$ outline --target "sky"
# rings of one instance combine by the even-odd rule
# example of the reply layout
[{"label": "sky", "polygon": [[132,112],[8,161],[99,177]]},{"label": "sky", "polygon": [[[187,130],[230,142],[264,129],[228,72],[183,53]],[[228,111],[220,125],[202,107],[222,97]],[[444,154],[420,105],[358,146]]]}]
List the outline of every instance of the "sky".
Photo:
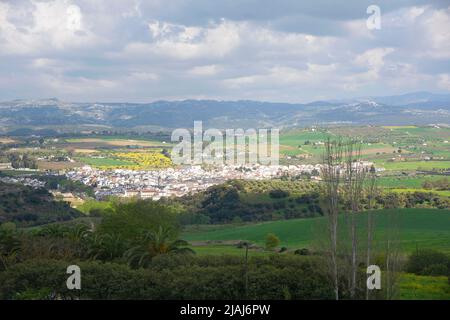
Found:
[{"label": "sky", "polygon": [[[149,102],[158,100],[205,99],[232,100],[253,100],[283,102],[299,102],[367,96],[384,96],[416,91],[450,93],[450,0],[370,0],[316,0],[310,1],[284,0],[82,0],[0,0],[0,100],[55,98],[76,102]],[[368,27],[367,20],[374,18],[373,11],[367,12],[368,5],[376,5],[380,10],[379,28]]]}]

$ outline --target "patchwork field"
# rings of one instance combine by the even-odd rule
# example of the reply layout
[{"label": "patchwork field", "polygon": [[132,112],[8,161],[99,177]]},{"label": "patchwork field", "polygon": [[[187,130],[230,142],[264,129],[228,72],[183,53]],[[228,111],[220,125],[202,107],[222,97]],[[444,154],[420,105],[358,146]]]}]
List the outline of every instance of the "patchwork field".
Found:
[{"label": "patchwork field", "polygon": [[116,138],[110,137],[112,138],[80,138],[66,139],[66,142],[73,144],[91,146],[113,146],[120,147],[133,146],[152,147],[165,145],[161,142],[157,141],[146,140],[130,139],[124,139]]},{"label": "patchwork field", "polygon": [[[316,163],[321,160],[323,152],[323,142],[328,138],[334,139],[339,136],[357,138],[362,140],[362,156],[369,161],[376,161],[380,166],[386,164],[389,170],[416,170],[420,164],[426,169],[446,169],[448,165],[434,161],[420,161],[425,160],[450,160],[450,128],[429,126],[425,127],[408,126],[374,127],[344,127],[324,129],[300,129],[282,132],[280,138],[280,154],[284,160],[292,158],[304,163]],[[403,161],[414,162],[409,165],[402,165]],[[395,163],[390,160],[396,158]]]},{"label": "patchwork field", "polygon": [[8,137],[0,137],[0,144],[7,144],[16,142],[17,141],[13,139]]}]

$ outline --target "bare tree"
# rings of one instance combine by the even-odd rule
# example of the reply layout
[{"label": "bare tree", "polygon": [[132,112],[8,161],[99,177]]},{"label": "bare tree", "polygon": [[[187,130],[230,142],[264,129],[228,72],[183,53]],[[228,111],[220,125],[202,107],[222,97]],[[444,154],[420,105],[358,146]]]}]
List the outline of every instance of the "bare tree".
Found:
[{"label": "bare tree", "polygon": [[385,279],[384,283],[385,299],[389,300],[394,299],[397,295],[398,273],[400,265],[400,246],[399,248],[400,242],[399,236],[400,234],[400,220],[399,222],[400,217],[399,213],[395,211],[388,211],[387,216],[388,222],[387,226],[385,244],[386,248],[385,255],[385,273],[384,277]]},{"label": "bare tree", "polygon": [[333,282],[334,291],[336,300],[339,300],[339,284],[338,261],[338,252],[337,248],[338,236],[338,225],[339,203],[339,188],[341,180],[341,170],[340,166],[342,161],[343,149],[342,141],[340,139],[332,141],[328,138],[325,144],[325,148],[323,156],[322,174],[322,178],[325,183],[326,206],[327,226],[330,244],[330,265]]},{"label": "bare tree", "polygon": [[344,197],[347,203],[348,208],[346,208],[346,222],[348,223],[349,231],[350,244],[349,261],[350,265],[349,270],[349,288],[350,296],[353,300],[356,296],[358,263],[358,239],[356,222],[357,216],[356,216],[361,210],[361,201],[363,197],[366,170],[362,163],[361,154],[361,143],[355,140],[348,140],[345,144],[344,171],[345,175],[343,192],[344,190]]},{"label": "bare tree", "polygon": [[[367,267],[371,265],[372,249],[373,238],[374,222],[374,215],[373,211],[375,206],[375,198],[377,194],[376,175],[376,171],[373,165],[370,169],[370,174],[368,183],[367,188],[368,206],[367,221],[367,241],[366,264]],[[370,290],[366,285],[366,300],[370,300]]]}]

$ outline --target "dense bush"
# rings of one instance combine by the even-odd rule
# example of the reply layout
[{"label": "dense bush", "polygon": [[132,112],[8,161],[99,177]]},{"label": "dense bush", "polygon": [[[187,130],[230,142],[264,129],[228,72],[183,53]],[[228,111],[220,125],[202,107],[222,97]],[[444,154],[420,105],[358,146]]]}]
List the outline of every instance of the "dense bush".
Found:
[{"label": "dense bush", "polygon": [[[175,199],[162,199],[158,202],[170,205],[176,204],[185,211],[180,217],[180,221],[183,225],[192,224],[208,223],[217,224],[238,222],[269,221],[280,219],[289,219],[320,216],[324,214],[323,206],[324,202],[323,193],[323,184],[303,180],[273,179],[271,180],[245,181],[229,181],[220,185],[212,186],[205,191]],[[379,192],[375,198],[370,209],[409,208],[423,207],[444,209],[450,207],[450,200],[446,197],[429,192]],[[369,209],[369,202],[368,198],[361,198],[361,208]],[[340,199],[342,211],[350,209],[349,204],[345,203],[345,199]]]},{"label": "dense bush", "polygon": [[450,286],[450,265],[449,263],[447,272],[448,278],[448,282]]},{"label": "dense bush", "polygon": [[426,250],[421,250],[415,253],[410,256],[406,268],[408,272],[420,275],[447,275],[448,269],[448,265],[450,262],[449,257],[445,254],[441,252],[433,250],[428,249]]},{"label": "dense bush", "polygon": [[[288,256],[256,257],[249,260],[248,277],[248,291],[245,287],[245,274],[244,261],[242,257],[228,256],[182,257],[174,255],[157,256],[146,269],[134,270],[123,264],[84,261],[42,260],[31,260],[17,264],[12,268],[0,273],[0,299],[71,299],[75,298],[88,299],[241,299],[245,298],[256,299],[283,299],[287,292],[292,299],[321,299],[332,298],[332,289],[328,283],[326,274],[318,267],[319,261],[308,257]],[[69,291],[66,287],[66,267],[72,264],[80,265],[81,271],[81,290]]]},{"label": "dense bush", "polygon": [[[71,299],[76,298],[99,299],[129,299],[142,298],[142,292],[145,287],[142,280],[145,279],[142,270],[131,270],[125,265],[111,263],[89,262],[67,262],[60,260],[30,260],[23,263],[19,263],[12,268],[4,272],[0,273],[0,299],[40,298],[51,299]],[[66,281],[69,275],[66,273],[67,267],[72,264],[80,265],[81,273],[81,290],[67,290]],[[36,296],[30,295],[30,293],[36,293]],[[27,297],[21,297],[24,293]]]},{"label": "dense bush", "polygon": [[274,189],[276,190],[271,190],[269,193],[270,197],[276,199],[285,198],[289,196],[291,194],[287,191],[282,190],[278,189]]},{"label": "dense bush", "polygon": [[300,249],[296,249],[294,252],[294,254],[301,255],[309,255],[311,254],[309,250],[310,249],[304,248]]},{"label": "dense bush", "polygon": [[0,223],[13,222],[22,227],[33,226],[57,222],[67,221],[82,216],[82,213],[72,207],[66,202],[56,201],[48,191],[42,188],[35,189],[31,187],[14,184],[9,184],[0,182]]},{"label": "dense bush", "polygon": [[174,236],[178,234],[179,230],[179,224],[177,211],[170,207],[152,201],[140,200],[132,202],[116,204],[112,213],[105,215],[99,228],[99,233],[104,233],[114,235],[119,235],[124,239],[133,239],[140,235],[143,231],[151,230],[156,231],[160,225],[165,229],[169,229],[173,232]]}]

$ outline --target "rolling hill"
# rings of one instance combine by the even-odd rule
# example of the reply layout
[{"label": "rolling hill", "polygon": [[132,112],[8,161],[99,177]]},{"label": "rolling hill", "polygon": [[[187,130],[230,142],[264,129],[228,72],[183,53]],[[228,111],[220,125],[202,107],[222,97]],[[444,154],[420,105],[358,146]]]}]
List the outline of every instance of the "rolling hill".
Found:
[{"label": "rolling hill", "polygon": [[297,104],[249,101],[184,100],[180,101],[157,101],[149,103],[77,103],[61,101],[57,99],[33,100],[19,100],[0,102],[0,126],[3,131],[25,127],[51,127],[74,126],[79,128],[93,126],[102,126],[106,128],[192,128],[194,120],[202,120],[207,127],[224,128],[276,127],[283,128],[299,126],[340,124],[351,124],[355,125],[372,124],[395,125],[410,124],[450,123],[450,95],[440,95],[422,92],[398,96],[382,97],[368,97],[337,101],[318,101],[305,104]]}]

